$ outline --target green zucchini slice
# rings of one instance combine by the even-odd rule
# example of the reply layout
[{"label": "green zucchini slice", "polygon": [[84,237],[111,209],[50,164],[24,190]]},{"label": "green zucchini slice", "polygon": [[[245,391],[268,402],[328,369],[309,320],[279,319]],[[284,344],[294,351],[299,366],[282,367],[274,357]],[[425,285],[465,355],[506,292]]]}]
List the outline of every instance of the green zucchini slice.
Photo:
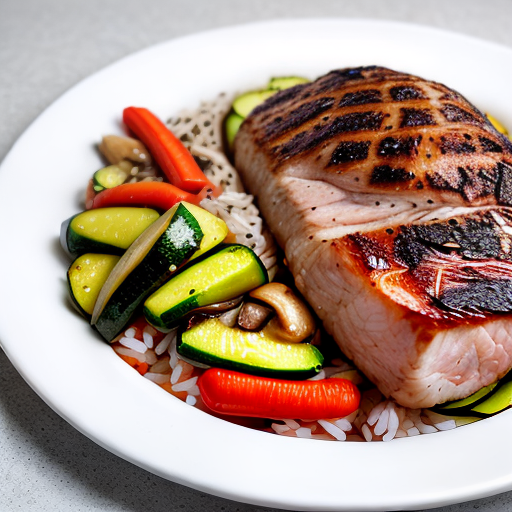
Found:
[{"label": "green zucchini slice", "polygon": [[184,202],[187,209],[194,217],[198,223],[203,233],[203,237],[201,241],[199,249],[194,253],[190,259],[192,260],[199,257],[212,249],[223,241],[229,232],[227,225],[223,220],[210,213],[206,210],[198,206]]},{"label": "green zucchini slice", "polygon": [[122,184],[126,181],[128,175],[122,168],[117,165],[110,165],[99,170],[94,173],[93,178],[93,187],[96,192],[99,192],[105,189],[112,188]]},{"label": "green zucchini slice", "polygon": [[307,78],[295,76],[289,76],[287,77],[275,77],[271,78],[268,85],[268,89],[272,89],[281,90],[286,89],[302,84],[310,82]]},{"label": "green zucchini slice", "polygon": [[285,89],[301,84],[308,83],[308,79],[296,76],[290,76],[286,77],[277,77],[271,78],[266,89],[247,92],[235,98],[232,105],[232,110],[225,119],[224,124],[226,139],[229,148],[233,146],[234,139],[244,119],[259,105],[279,91]]},{"label": "green zucchini slice", "polygon": [[231,112],[225,119],[225,130],[227,143],[229,148],[232,148],[234,141],[236,135],[244,119],[243,117],[239,115],[235,112]]},{"label": "green zucchini slice", "polygon": [[106,254],[116,254],[120,255],[151,225],[158,219],[159,213],[153,209],[130,207],[113,207],[109,208],[101,208],[84,211],[63,222],[61,229],[61,244],[66,251],[73,256],[91,252]]},{"label": "green zucchini slice", "polygon": [[139,237],[123,255],[105,283],[98,297],[91,319],[91,323],[107,341],[111,341],[121,332],[144,299],[164,282],[198,250],[203,236],[203,232],[198,222],[182,202],[169,210]]},{"label": "green zucchini slice", "polygon": [[90,319],[99,293],[103,285],[121,256],[106,254],[101,254],[87,253],[77,258],[70,266],[67,273],[67,278],[70,295],[74,304],[77,308],[86,318]]},{"label": "green zucchini slice", "polygon": [[473,408],[471,412],[488,416],[493,415],[506,409],[512,405],[512,381],[508,381],[500,386],[498,390],[494,393],[486,400]]},{"label": "green zucchini slice", "polygon": [[147,320],[156,327],[162,329],[169,329],[175,326],[183,316],[200,307],[232,299],[268,282],[268,275],[266,269],[256,254],[246,246],[237,244],[231,244],[223,247],[186,268],[153,293],[144,303],[144,313]]},{"label": "green zucchini slice", "polygon": [[498,383],[494,383],[490,385],[482,388],[473,394],[466,398],[449,402],[436,406],[436,410],[442,411],[446,411],[445,414],[449,414],[455,411],[461,411],[461,410],[466,412],[471,409],[476,405],[487,399],[495,388]]},{"label": "green zucchini slice", "polygon": [[278,92],[277,90],[260,90],[258,91],[251,91],[243,94],[237,97],[234,101],[232,105],[234,112],[243,118],[246,118],[252,111],[256,107],[264,102],[264,101]]},{"label": "green zucchini slice", "polygon": [[286,378],[305,379],[314,375],[320,371],[323,363],[323,356],[315,346],[305,343],[288,343],[275,340],[265,334],[265,330],[258,332],[245,331],[236,327],[226,327],[217,317],[205,321],[184,332],[180,333],[177,345],[177,350],[179,354],[191,361],[196,361],[200,364],[236,370],[259,375]]},{"label": "green zucchini slice", "polygon": [[450,416],[462,416],[480,418],[485,418],[493,415],[511,406],[512,406],[512,372],[510,372],[498,381],[481,389],[475,393],[466,398],[438,405],[432,408],[436,412]]}]

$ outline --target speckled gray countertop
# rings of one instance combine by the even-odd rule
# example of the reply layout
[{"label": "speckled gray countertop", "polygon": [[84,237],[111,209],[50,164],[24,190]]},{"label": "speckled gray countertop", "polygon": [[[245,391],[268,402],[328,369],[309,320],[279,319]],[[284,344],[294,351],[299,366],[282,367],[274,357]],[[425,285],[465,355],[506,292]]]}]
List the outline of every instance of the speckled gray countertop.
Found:
[{"label": "speckled gray countertop", "polygon": [[[85,77],[126,55],[159,42],[211,28],[268,19],[291,17],[361,17],[407,21],[448,29],[512,46],[512,2],[508,0],[353,0],[254,0],[250,2],[231,0],[144,0],[0,0],[0,161],[31,122],[62,93]],[[109,453],[78,432],[55,413],[30,389],[0,349],[0,511],[145,511],[226,511],[270,510],[236,503],[195,491],[159,478]],[[512,492],[493,497],[437,509],[443,512],[459,512],[476,509],[482,512],[507,512],[512,510]]]}]

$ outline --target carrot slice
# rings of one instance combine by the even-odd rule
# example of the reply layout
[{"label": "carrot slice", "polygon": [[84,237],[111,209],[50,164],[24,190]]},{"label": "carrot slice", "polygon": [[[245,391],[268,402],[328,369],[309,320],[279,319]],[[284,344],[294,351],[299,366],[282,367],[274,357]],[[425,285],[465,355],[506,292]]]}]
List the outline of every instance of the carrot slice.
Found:
[{"label": "carrot slice", "polygon": [[90,209],[117,206],[133,206],[150,207],[162,210],[167,210],[179,202],[184,201],[197,205],[204,196],[203,194],[192,194],[182,190],[168,183],[160,182],[139,182],[119,185],[110,189],[106,189],[89,199],[86,203],[86,208]]},{"label": "carrot slice", "polygon": [[314,420],[345,417],[359,408],[360,394],[356,386],[350,381],[343,379],[328,379],[316,381],[294,381],[260,377],[227,370],[213,368],[206,371],[199,379],[198,384],[203,401],[208,408],[217,413],[230,415],[276,419],[291,419]]},{"label": "carrot slice", "polygon": [[147,108],[132,107],[124,108],[123,115],[123,121],[128,127],[147,147],[151,154],[171,183],[187,192],[198,193],[205,187],[212,187],[211,183],[201,170],[191,154],[179,139],[152,113]]}]

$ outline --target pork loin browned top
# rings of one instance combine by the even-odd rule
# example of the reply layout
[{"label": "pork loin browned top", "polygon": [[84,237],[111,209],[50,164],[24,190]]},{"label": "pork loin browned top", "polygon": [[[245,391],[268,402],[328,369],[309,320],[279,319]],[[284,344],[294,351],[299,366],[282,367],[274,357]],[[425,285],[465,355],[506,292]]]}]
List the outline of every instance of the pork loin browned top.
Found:
[{"label": "pork loin browned top", "polygon": [[282,91],[255,109],[243,124],[235,141],[235,162],[248,190],[256,195],[261,211],[284,251],[298,287],[342,349],[384,394],[409,407],[426,407],[467,396],[503,376],[512,366],[512,143],[493,128],[483,115],[458,93],[438,83],[376,66],[333,71],[313,82]]}]

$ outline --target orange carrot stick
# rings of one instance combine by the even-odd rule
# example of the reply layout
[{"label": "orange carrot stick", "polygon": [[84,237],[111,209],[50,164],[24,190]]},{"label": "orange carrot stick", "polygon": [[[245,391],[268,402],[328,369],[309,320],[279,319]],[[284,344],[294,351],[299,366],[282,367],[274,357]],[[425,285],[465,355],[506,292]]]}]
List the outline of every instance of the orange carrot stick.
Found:
[{"label": "orange carrot stick", "polygon": [[213,188],[211,183],[201,170],[191,154],[179,139],[153,114],[148,109],[131,106],[123,110],[123,121],[134,134],[144,143],[159,166],[172,184],[188,192],[196,194],[206,187]]}]

